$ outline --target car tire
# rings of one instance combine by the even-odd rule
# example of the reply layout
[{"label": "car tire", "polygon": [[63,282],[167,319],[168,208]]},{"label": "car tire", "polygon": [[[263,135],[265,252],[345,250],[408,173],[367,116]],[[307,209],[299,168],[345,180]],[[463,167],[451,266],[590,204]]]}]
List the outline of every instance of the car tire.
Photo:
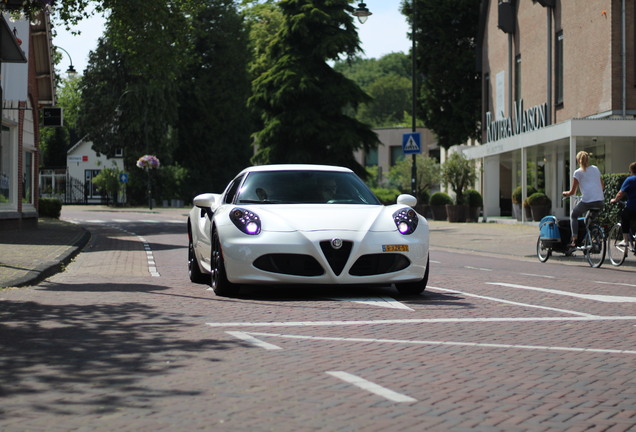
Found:
[{"label": "car tire", "polygon": [[212,231],[211,270],[211,280],[210,285],[216,295],[227,297],[232,297],[237,295],[239,290],[239,286],[230,282],[227,278],[220,241],[217,230],[213,227]]},{"label": "car tire", "polygon": [[189,245],[188,243],[188,272],[189,278],[191,282],[200,284],[203,283],[209,283],[209,275],[204,274],[200,269],[194,250],[191,229],[188,232]]},{"label": "car tire", "polygon": [[430,258],[427,258],[426,270],[424,276],[420,281],[404,283],[395,283],[396,288],[400,294],[405,295],[414,295],[421,294],[425,289],[429,278]]}]

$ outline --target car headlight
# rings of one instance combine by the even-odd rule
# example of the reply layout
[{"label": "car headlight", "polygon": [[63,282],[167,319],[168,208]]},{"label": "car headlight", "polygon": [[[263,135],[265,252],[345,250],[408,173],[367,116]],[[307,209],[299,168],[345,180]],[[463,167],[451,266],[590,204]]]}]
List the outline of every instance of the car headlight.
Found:
[{"label": "car headlight", "polygon": [[407,235],[412,234],[416,230],[418,223],[418,218],[417,214],[413,209],[409,208],[404,208],[397,211],[393,214],[393,219],[397,227],[398,231],[402,234]]},{"label": "car headlight", "polygon": [[261,221],[258,215],[248,210],[241,208],[234,208],[230,213],[230,219],[239,230],[246,234],[251,235],[258,235],[261,230]]}]

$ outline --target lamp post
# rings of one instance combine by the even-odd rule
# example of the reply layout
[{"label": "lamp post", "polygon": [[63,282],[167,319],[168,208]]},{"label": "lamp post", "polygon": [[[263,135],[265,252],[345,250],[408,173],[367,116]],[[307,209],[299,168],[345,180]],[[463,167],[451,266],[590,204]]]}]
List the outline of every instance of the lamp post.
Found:
[{"label": "lamp post", "polygon": [[[412,8],[412,23],[411,27],[412,49],[412,132],[416,133],[416,109],[417,91],[416,68],[416,37],[415,33],[416,23],[416,7],[415,0],[411,0]],[[411,191],[413,196],[417,196],[416,193],[417,190],[416,185],[417,174],[416,159],[416,154],[412,154],[412,176]]]},{"label": "lamp post", "polygon": [[[412,39],[412,132],[416,133],[416,109],[417,91],[416,68],[416,39],[415,35],[416,21],[416,7],[415,0],[411,0],[412,10],[412,23],[411,27]],[[372,14],[362,1],[354,11],[353,15],[357,17],[360,23],[363,25]],[[416,154],[412,154],[412,167],[411,192],[413,196],[417,196],[417,190],[416,185],[417,177]]]},{"label": "lamp post", "polygon": [[57,46],[56,47],[56,48],[61,50],[65,53],[66,53],[69,58],[70,64],[66,72],[69,77],[73,77],[77,75],[77,72],[74,67],[72,61],[72,59],[69,53],[64,48]]}]

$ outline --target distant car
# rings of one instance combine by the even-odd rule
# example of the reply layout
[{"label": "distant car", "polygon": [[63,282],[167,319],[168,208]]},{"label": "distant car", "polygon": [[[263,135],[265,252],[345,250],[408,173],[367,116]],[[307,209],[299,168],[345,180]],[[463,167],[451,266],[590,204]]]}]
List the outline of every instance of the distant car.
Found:
[{"label": "distant car", "polygon": [[237,295],[241,284],[395,285],[401,294],[419,294],[426,288],[429,272],[429,229],[427,220],[413,210],[417,200],[411,195],[399,195],[396,204],[384,206],[357,175],[348,168],[318,165],[267,165],[250,167],[240,172],[229,184],[222,194],[205,193],[195,197],[188,219],[188,268],[191,281],[201,283],[208,281],[216,294],[223,296]]}]

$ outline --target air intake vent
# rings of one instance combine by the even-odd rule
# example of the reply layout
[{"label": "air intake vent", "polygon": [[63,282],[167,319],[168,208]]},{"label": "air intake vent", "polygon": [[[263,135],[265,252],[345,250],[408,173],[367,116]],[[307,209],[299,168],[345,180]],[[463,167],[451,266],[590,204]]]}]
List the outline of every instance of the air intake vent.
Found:
[{"label": "air intake vent", "polygon": [[336,250],[332,245],[332,241],[326,240],[320,242],[321,249],[334,273],[339,276],[346,264],[351,252],[353,242],[349,241],[342,241],[342,246]]}]

